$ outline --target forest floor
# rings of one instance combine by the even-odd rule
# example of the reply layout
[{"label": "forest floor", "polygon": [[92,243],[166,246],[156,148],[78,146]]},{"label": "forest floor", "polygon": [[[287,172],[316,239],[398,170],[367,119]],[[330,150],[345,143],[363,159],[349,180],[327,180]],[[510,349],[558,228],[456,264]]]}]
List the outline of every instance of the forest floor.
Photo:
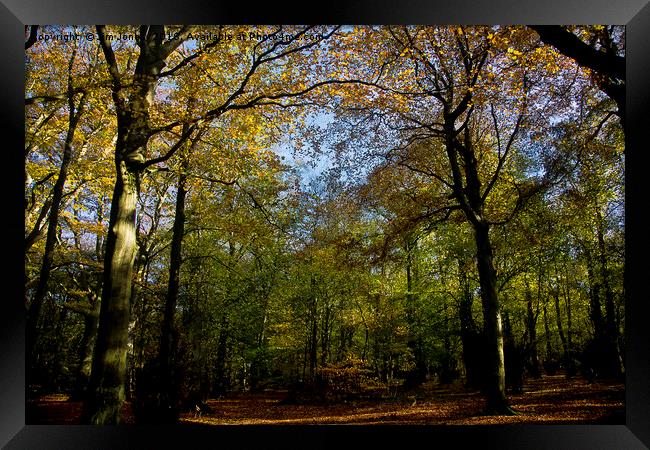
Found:
[{"label": "forest floor", "polygon": [[[398,397],[356,400],[344,403],[322,404],[285,404],[287,391],[272,391],[231,395],[206,402],[214,412],[199,416],[189,413],[182,414],[181,423],[197,423],[213,425],[367,424],[452,425],[534,424],[625,424],[624,391],[623,383],[600,381],[591,384],[581,378],[567,379],[561,375],[526,380],[522,394],[512,394],[508,396],[511,406],[519,414],[512,416],[482,416],[484,400],[478,392],[466,390],[461,384],[442,385],[427,383],[416,390]],[[27,424],[78,424],[81,411],[81,403],[69,402],[64,395],[50,395],[27,403]],[[127,404],[124,411],[127,423],[134,423],[130,408]]]}]

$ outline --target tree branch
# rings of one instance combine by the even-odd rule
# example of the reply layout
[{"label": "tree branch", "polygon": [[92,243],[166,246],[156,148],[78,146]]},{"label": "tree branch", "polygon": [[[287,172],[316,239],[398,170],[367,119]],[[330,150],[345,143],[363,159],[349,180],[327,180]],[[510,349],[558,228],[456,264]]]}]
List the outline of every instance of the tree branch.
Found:
[{"label": "tree branch", "polygon": [[[40,25],[31,25],[30,28],[30,34],[26,42],[25,43],[25,50],[29,49],[37,40],[37,33],[39,26]],[[29,26],[25,25],[25,29]]]},{"label": "tree branch", "polygon": [[625,58],[611,53],[607,53],[599,51],[584,42],[575,35],[563,27],[556,25],[535,25],[529,27],[537,32],[543,42],[554,47],[564,55],[574,59],[579,65],[587,67],[595,71],[620,80],[625,80]]}]

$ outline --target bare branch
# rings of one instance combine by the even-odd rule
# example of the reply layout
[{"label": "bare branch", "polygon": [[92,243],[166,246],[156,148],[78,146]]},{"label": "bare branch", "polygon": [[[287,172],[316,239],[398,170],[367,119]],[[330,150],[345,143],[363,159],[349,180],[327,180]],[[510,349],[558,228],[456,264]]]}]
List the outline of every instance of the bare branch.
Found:
[{"label": "bare branch", "polygon": [[177,142],[163,155],[159,157],[146,161],[139,165],[140,170],[143,170],[152,165],[160,163],[165,161],[172,157],[181,147],[187,140],[194,131],[202,122],[198,122],[191,125],[183,133],[179,138]]},{"label": "bare branch", "polygon": [[234,185],[238,183],[238,179],[236,177],[235,179],[231,181],[227,181],[211,177],[205,176],[206,175],[190,174],[192,175],[188,175],[188,177],[200,179],[202,180],[220,184],[227,186],[230,186]]},{"label": "bare branch", "polygon": [[194,25],[185,25],[174,37],[163,44],[160,50],[159,55],[162,60],[166,59],[167,57],[187,39],[189,35],[195,31],[198,27]]}]

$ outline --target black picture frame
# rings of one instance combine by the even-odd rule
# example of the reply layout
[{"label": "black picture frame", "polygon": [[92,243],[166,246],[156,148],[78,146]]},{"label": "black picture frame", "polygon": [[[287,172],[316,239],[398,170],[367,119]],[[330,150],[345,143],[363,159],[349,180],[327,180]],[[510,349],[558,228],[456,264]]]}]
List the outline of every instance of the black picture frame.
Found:
[{"label": "black picture frame", "polygon": [[[26,0],[2,0],[0,12],[1,81],[0,100],[3,129],[2,159],[9,162],[2,175],[3,191],[13,209],[2,218],[8,231],[4,236],[4,262],[3,305],[0,314],[0,444],[8,449],[73,448],[95,449],[185,447],[190,442],[198,448],[198,441],[211,447],[236,444],[238,448],[251,448],[253,438],[265,447],[272,444],[285,447],[338,446],[351,437],[364,445],[453,447],[551,449],[641,449],[650,447],[650,356],[647,288],[644,284],[645,266],[649,248],[644,213],[648,205],[644,176],[646,144],[643,139],[650,120],[650,6],[646,0],[536,0],[376,1],[367,0],[336,4],[330,2],[311,5],[312,10],[305,10],[307,3],[268,2],[264,3],[150,0],[143,1],[113,0],[109,2]],[[625,277],[626,307],[626,425],[522,425],[455,427],[342,427],[308,426],[276,427],[126,426],[110,427],[25,425],[25,353],[24,254],[22,246],[24,223],[22,210],[24,162],[20,147],[24,139],[24,24],[85,24],[185,23],[268,24],[406,24],[626,24],[627,104],[626,168],[626,262]]]}]

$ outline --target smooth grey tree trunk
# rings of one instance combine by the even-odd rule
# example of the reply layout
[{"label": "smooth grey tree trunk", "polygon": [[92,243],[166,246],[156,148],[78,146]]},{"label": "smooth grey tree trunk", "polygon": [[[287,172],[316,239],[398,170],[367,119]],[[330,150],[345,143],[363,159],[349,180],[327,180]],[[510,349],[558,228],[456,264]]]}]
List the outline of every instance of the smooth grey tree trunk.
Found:
[{"label": "smooth grey tree trunk", "polygon": [[82,422],[88,424],[117,424],[121,422],[121,412],[125,397],[126,367],[131,290],[131,280],[136,252],[136,239],[135,218],[137,194],[136,175],[128,169],[126,162],[119,159],[116,163],[117,175],[112,201],[109,229],[106,242],[102,296],[98,331],[93,360],[90,382],[82,416]]}]

